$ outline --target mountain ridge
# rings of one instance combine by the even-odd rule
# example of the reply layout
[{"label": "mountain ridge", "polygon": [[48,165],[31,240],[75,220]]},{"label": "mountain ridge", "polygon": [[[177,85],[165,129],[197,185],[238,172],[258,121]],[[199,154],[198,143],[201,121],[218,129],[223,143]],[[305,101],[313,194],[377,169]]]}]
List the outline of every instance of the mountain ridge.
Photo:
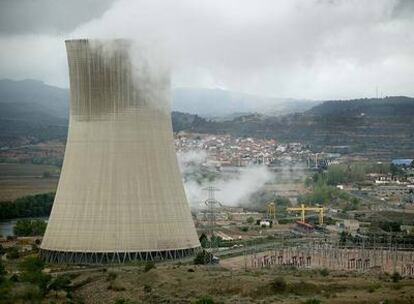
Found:
[{"label": "mountain ridge", "polygon": [[[348,100],[332,100],[324,102],[304,111],[276,116],[268,115],[261,113],[242,113],[235,115],[231,114],[224,118],[218,119],[214,117],[205,118],[197,114],[185,113],[173,111],[172,120],[174,131],[187,131],[203,133],[227,133],[236,136],[245,136],[265,138],[273,138],[282,142],[293,142],[298,141],[311,145],[317,150],[327,150],[327,147],[344,146],[349,146],[351,152],[356,153],[368,152],[375,157],[411,157],[414,153],[414,121],[414,98],[403,96],[392,96],[381,99],[367,98]],[[4,89],[8,81],[0,81],[0,147],[10,147],[25,143],[35,143],[42,140],[55,139],[65,140],[67,131],[68,99],[68,90],[45,86],[43,92],[38,88],[43,86],[42,82],[24,81],[19,84],[29,84],[29,89],[22,93],[16,83]],[[203,97],[204,103],[210,104],[207,97]],[[45,100],[48,96],[52,96],[49,101]],[[220,96],[227,92],[219,92]]]}]

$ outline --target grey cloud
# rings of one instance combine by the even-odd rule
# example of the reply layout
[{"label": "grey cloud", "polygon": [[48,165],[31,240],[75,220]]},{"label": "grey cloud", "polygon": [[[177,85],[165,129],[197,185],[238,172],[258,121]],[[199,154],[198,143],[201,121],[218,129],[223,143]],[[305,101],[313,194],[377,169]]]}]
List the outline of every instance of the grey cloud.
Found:
[{"label": "grey cloud", "polygon": [[2,0],[0,3],[0,33],[11,35],[15,34],[42,33],[63,33],[70,32],[82,23],[89,21],[94,18],[100,17],[110,6],[114,0]]},{"label": "grey cloud", "polygon": [[393,17],[398,19],[399,18],[414,18],[414,1],[412,0],[399,0],[394,7],[392,14]]},{"label": "grey cloud", "polygon": [[0,49],[0,77],[25,78],[32,77],[63,86],[68,86],[65,66],[63,40],[67,38],[90,37],[107,38],[124,37],[156,45],[170,55],[173,68],[173,85],[189,87],[215,87],[268,96],[319,99],[364,97],[374,95],[376,86],[386,95],[414,95],[414,18],[408,18],[414,1],[380,0],[256,0],[173,0],[117,0],[98,18],[79,23],[74,29],[63,35],[0,35],[0,43],[10,47]]}]

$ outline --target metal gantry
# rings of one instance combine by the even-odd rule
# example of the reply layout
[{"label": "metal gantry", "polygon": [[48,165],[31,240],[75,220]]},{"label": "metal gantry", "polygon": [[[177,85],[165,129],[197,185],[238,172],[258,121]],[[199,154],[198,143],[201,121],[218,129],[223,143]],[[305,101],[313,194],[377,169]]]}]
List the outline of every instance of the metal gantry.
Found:
[{"label": "metal gantry", "polygon": [[296,211],[300,211],[301,213],[301,221],[304,222],[305,222],[305,212],[308,211],[315,211],[319,213],[319,224],[322,225],[323,225],[324,221],[324,208],[322,207],[307,207],[303,204],[302,203],[300,207],[291,207],[287,208],[288,213],[289,212]]}]

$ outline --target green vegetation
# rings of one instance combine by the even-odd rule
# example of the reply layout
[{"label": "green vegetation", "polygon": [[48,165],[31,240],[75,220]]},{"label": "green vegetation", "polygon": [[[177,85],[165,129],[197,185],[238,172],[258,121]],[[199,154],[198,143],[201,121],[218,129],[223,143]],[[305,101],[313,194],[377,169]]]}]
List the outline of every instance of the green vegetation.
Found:
[{"label": "green vegetation", "polygon": [[275,196],[274,193],[267,191],[263,190],[259,190],[251,195],[249,199],[249,200],[252,204],[252,207],[254,207],[258,209],[264,210],[267,208],[266,204],[270,202],[274,202],[276,207],[276,212],[277,214],[285,212],[286,208],[291,205],[291,204],[290,200],[286,197],[278,195]]},{"label": "green vegetation", "polygon": [[24,282],[28,282],[37,286],[40,290],[42,294],[46,294],[48,284],[51,279],[51,276],[43,273],[42,271],[44,267],[44,262],[37,257],[33,256],[30,256],[25,258],[22,262],[19,263],[19,269],[21,272],[21,280]]},{"label": "green vegetation", "polygon": [[307,180],[307,185],[326,185],[335,186],[339,184],[348,183],[356,183],[364,181],[366,179],[366,175],[370,173],[378,173],[383,174],[392,173],[392,168],[396,166],[381,163],[359,162],[348,164],[348,165],[343,164],[339,165],[334,165],[330,166],[327,170],[322,172],[316,173],[312,176],[311,180]]},{"label": "green vegetation", "polygon": [[37,220],[25,219],[19,219],[16,223],[14,227],[14,234],[18,236],[39,236],[43,235],[46,229],[47,224],[44,220],[36,219]]},{"label": "green vegetation", "polygon": [[247,218],[246,222],[249,224],[253,224],[254,222],[254,218],[252,217],[248,217],[250,218]]},{"label": "green vegetation", "polygon": [[304,304],[320,304],[321,302],[320,300],[312,298],[313,299],[309,299],[304,302]]},{"label": "green vegetation", "polygon": [[16,246],[12,246],[14,247],[10,247],[7,251],[6,256],[7,259],[12,260],[18,259],[20,256],[18,248]]},{"label": "green vegetation", "polygon": [[284,278],[282,277],[276,277],[271,283],[271,287],[273,292],[280,293],[285,292],[287,289],[287,284]]},{"label": "green vegetation", "polygon": [[394,283],[398,283],[402,278],[400,274],[398,272],[394,272],[391,276],[391,278]]},{"label": "green vegetation", "polygon": [[31,195],[22,197],[17,199],[13,201],[0,202],[0,219],[7,219],[27,217],[34,217],[49,216],[53,204],[55,193],[45,193],[43,194]]},{"label": "green vegetation", "polygon": [[312,192],[303,194],[298,197],[298,202],[312,205],[317,204],[327,204],[339,198],[341,199],[348,200],[349,196],[344,192],[333,186],[331,186],[324,184],[320,184],[322,185],[317,184],[312,188]]},{"label": "green vegetation", "polygon": [[155,263],[152,261],[147,261],[144,268],[144,272],[146,272],[150,271],[150,270],[155,268]]},{"label": "green vegetation", "polygon": [[115,300],[114,303],[115,304],[130,304],[131,302],[130,300],[123,298],[119,298]]},{"label": "green vegetation", "polygon": [[209,242],[208,238],[205,233],[202,233],[199,238],[200,243],[202,247],[203,248],[207,248],[209,246]]},{"label": "green vegetation", "polygon": [[214,300],[212,299],[213,298],[207,295],[205,295],[201,297],[192,303],[197,304],[214,304]]},{"label": "green vegetation", "polygon": [[202,248],[219,247],[222,245],[223,245],[224,242],[222,238],[218,236],[213,236],[209,239],[204,233],[202,233],[199,239]]},{"label": "green vegetation", "polygon": [[61,290],[65,290],[68,291],[70,286],[71,281],[70,278],[64,275],[60,275],[53,279],[49,285],[49,290],[54,290],[56,293]]},{"label": "green vegetation", "polygon": [[213,259],[213,255],[209,252],[205,251],[207,250],[201,250],[203,251],[198,252],[194,260],[194,264],[197,265],[203,265],[211,263],[212,259]]}]

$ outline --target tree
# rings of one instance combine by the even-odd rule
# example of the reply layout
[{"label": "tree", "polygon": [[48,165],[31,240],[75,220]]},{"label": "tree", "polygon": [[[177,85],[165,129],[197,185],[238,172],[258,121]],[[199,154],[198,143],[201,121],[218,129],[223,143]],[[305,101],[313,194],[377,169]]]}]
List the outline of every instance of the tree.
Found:
[{"label": "tree", "polygon": [[1,256],[5,254],[6,252],[6,251],[3,246],[4,245],[0,244],[0,258],[1,260]]},{"label": "tree", "polygon": [[209,246],[209,242],[208,238],[205,233],[202,233],[200,236],[199,240],[202,247],[203,248],[207,248]]},{"label": "tree", "polygon": [[0,282],[2,281],[2,277],[3,279],[4,277],[7,273],[7,272],[4,265],[3,264],[1,260],[0,261]]},{"label": "tree", "polygon": [[49,216],[53,204],[55,193],[45,193],[34,195],[21,197],[13,201],[5,201],[0,203],[0,219],[6,219],[26,217],[30,217]]},{"label": "tree", "polygon": [[6,258],[10,260],[17,259],[18,259],[20,255],[19,254],[18,248],[16,246],[12,246],[14,247],[9,248],[6,254]]},{"label": "tree", "polygon": [[49,285],[48,288],[50,290],[54,290],[56,293],[56,297],[59,290],[63,290],[68,291],[71,281],[68,277],[63,275],[64,276],[59,276],[54,279]]},{"label": "tree", "polygon": [[19,263],[19,270],[24,273],[29,273],[38,272],[42,271],[42,270],[44,266],[44,262],[37,257],[31,256],[27,257],[23,260],[23,261]]},{"label": "tree", "polygon": [[15,235],[22,236],[36,236],[43,235],[46,229],[47,225],[45,221],[38,219],[34,220],[28,219],[19,219],[16,223],[13,229],[15,234]]},{"label": "tree", "polygon": [[347,233],[346,235],[345,231],[342,231],[340,235],[340,238],[339,243],[341,246],[345,246],[346,245],[347,237]]},{"label": "tree", "polygon": [[209,252],[205,251],[207,250],[203,250],[199,252],[198,252],[194,260],[194,264],[199,265],[203,265],[211,263],[211,262],[213,259],[213,254]]},{"label": "tree", "polygon": [[18,267],[21,272],[21,277],[23,281],[29,282],[38,286],[44,294],[47,290],[47,285],[51,278],[51,276],[43,273],[42,271],[44,267],[44,262],[37,257],[32,256],[26,257],[23,261],[19,263]]},{"label": "tree", "polygon": [[217,236],[213,235],[210,239],[211,245],[213,247],[220,247],[222,240],[223,239],[219,236]]}]

